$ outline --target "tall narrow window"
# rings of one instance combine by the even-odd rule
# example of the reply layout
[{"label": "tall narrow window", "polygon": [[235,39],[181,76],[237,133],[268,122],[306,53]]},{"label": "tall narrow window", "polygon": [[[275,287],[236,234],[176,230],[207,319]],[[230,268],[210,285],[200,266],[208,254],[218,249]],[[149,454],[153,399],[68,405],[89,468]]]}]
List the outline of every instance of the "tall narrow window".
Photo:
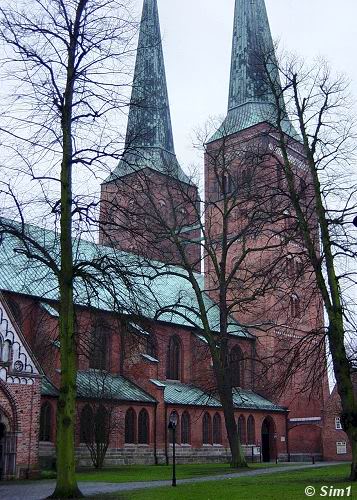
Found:
[{"label": "tall narrow window", "polygon": [[248,418],[247,423],[247,438],[248,444],[255,444],[255,421],[253,416],[251,414]]},{"label": "tall narrow window", "polygon": [[94,326],[91,334],[90,349],[90,355],[89,364],[90,368],[96,369],[103,370],[107,369],[108,341],[108,329],[106,325],[102,323],[97,322]]},{"label": "tall narrow window", "polygon": [[213,443],[216,444],[222,444],[222,439],[221,422],[221,418],[219,414],[217,412],[214,416],[213,421]]},{"label": "tall narrow window", "polygon": [[182,414],[181,421],[181,443],[184,444],[190,444],[190,417],[187,411]]},{"label": "tall narrow window", "polygon": [[202,424],[202,426],[203,444],[212,444],[212,424],[210,415],[206,412],[203,417]]},{"label": "tall narrow window", "polygon": [[138,421],[138,443],[141,444],[149,444],[149,417],[148,413],[146,409],[142,409],[139,414]]},{"label": "tall narrow window", "polygon": [[155,358],[157,358],[157,346],[156,341],[153,335],[149,335],[147,339],[147,354],[152,357]]},{"label": "tall narrow window", "polygon": [[104,406],[100,405],[95,415],[95,443],[105,443],[109,442],[109,435],[110,429],[108,412]]},{"label": "tall narrow window", "polygon": [[81,412],[80,419],[80,443],[87,443],[93,441],[94,423],[94,417],[92,408],[88,405],[85,405]]},{"label": "tall narrow window", "polygon": [[246,443],[246,434],[245,419],[243,415],[240,415],[240,416],[238,420],[238,433],[241,445]]},{"label": "tall narrow window", "polygon": [[51,405],[48,401],[44,403],[43,403],[41,407],[40,414],[40,435],[39,437],[40,441],[51,441],[52,418],[52,409]]},{"label": "tall narrow window", "polygon": [[238,345],[232,348],[230,355],[230,365],[231,379],[232,387],[242,387],[243,383],[243,357],[242,352]]},{"label": "tall narrow window", "polygon": [[136,442],[136,434],[135,430],[136,426],[136,416],[135,411],[131,408],[127,410],[125,417],[125,443],[132,444]]},{"label": "tall narrow window", "polygon": [[177,336],[172,336],[169,342],[167,358],[167,378],[173,380],[181,380],[181,348],[180,341]]},{"label": "tall narrow window", "polygon": [[300,302],[299,297],[295,294],[293,294],[290,298],[290,313],[292,318],[298,318],[300,315]]}]

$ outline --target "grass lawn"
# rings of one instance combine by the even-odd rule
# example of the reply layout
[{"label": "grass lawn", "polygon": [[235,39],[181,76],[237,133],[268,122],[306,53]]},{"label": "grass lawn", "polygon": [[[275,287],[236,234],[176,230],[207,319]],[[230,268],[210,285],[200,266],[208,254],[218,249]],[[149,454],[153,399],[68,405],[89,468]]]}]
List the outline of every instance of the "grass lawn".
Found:
[{"label": "grass lawn", "polygon": [[[324,468],[310,469],[274,474],[263,476],[230,479],[219,481],[198,483],[189,485],[179,485],[175,488],[169,487],[158,488],[149,490],[139,490],[128,493],[115,495],[103,495],[94,498],[125,500],[222,500],[249,500],[253,499],[274,500],[286,499],[291,500],[305,500],[310,497],[305,495],[305,488],[312,485],[316,490],[316,495],[309,498],[321,498],[321,486],[327,486],[342,489],[352,485],[347,481],[349,465],[338,465]],[[354,486],[350,498],[356,498],[357,486]],[[332,496],[326,495],[326,498],[342,497],[336,494]],[[344,498],[348,497],[345,491]]]}]

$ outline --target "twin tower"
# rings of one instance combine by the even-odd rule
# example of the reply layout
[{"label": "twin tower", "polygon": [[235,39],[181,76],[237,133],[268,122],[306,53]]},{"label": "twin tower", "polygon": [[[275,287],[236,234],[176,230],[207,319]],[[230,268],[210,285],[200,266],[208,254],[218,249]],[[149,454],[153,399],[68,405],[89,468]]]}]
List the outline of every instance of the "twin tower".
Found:
[{"label": "twin tower", "polygon": [[[175,153],[158,11],[157,0],[144,0],[126,136],[124,153],[119,164],[102,185],[101,202],[101,220],[100,243],[112,246],[167,263],[177,263],[183,257],[178,255],[176,246],[170,243],[167,234],[173,227],[179,236],[187,241],[186,255],[193,267],[199,270],[201,255],[200,245],[196,244],[201,234],[198,195],[196,186],[180,167]],[[233,138],[266,124],[273,125],[276,120],[274,98],[265,83],[264,67],[257,59],[257,53],[275,53],[264,0],[236,0],[235,7],[228,113],[222,125],[208,142],[208,148],[225,138]],[[215,190],[215,181],[211,179],[206,165],[205,182],[205,200],[209,199],[209,193]],[[294,138],[295,132],[287,119],[284,124],[286,135]],[[278,74],[272,74],[277,82]]]}]

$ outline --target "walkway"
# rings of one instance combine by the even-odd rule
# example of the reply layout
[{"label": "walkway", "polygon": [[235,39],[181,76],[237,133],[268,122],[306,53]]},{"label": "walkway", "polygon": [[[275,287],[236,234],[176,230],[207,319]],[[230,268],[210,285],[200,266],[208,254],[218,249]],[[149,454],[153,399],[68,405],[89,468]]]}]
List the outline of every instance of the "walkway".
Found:
[{"label": "walkway", "polygon": [[[54,491],[55,481],[29,481],[22,483],[10,483],[0,486],[0,499],[23,500],[41,500],[49,496]],[[163,481],[138,482],[122,483],[86,482],[79,482],[80,489],[84,495],[91,496],[109,493],[117,493],[141,489],[154,488],[164,486],[171,486],[171,481]],[[273,467],[264,469],[256,469],[250,471],[196,478],[182,479],[177,481],[177,485],[184,484],[223,480],[243,477],[257,476],[297,470],[304,468],[315,468],[336,465],[336,462],[323,462],[312,465],[305,464]]]}]

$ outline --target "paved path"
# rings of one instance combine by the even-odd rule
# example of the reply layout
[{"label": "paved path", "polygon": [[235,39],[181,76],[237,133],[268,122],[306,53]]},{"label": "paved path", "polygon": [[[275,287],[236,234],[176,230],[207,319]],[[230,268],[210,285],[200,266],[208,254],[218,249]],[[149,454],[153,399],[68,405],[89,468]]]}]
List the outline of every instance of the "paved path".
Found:
[{"label": "paved path", "polygon": [[[0,486],[0,498],[11,500],[41,500],[49,496],[54,491],[55,481],[29,481],[25,483],[10,483]],[[86,482],[79,482],[82,493],[88,496],[104,494],[105,493],[117,493],[134,490],[152,488],[171,485],[171,481],[163,481],[138,482],[122,483]],[[177,484],[184,484],[231,479],[242,477],[247,477],[278,473],[281,472],[298,470],[304,468],[316,468],[334,465],[337,465],[336,462],[323,462],[313,465],[294,465],[273,467],[242,472],[204,477],[177,480]]]}]

